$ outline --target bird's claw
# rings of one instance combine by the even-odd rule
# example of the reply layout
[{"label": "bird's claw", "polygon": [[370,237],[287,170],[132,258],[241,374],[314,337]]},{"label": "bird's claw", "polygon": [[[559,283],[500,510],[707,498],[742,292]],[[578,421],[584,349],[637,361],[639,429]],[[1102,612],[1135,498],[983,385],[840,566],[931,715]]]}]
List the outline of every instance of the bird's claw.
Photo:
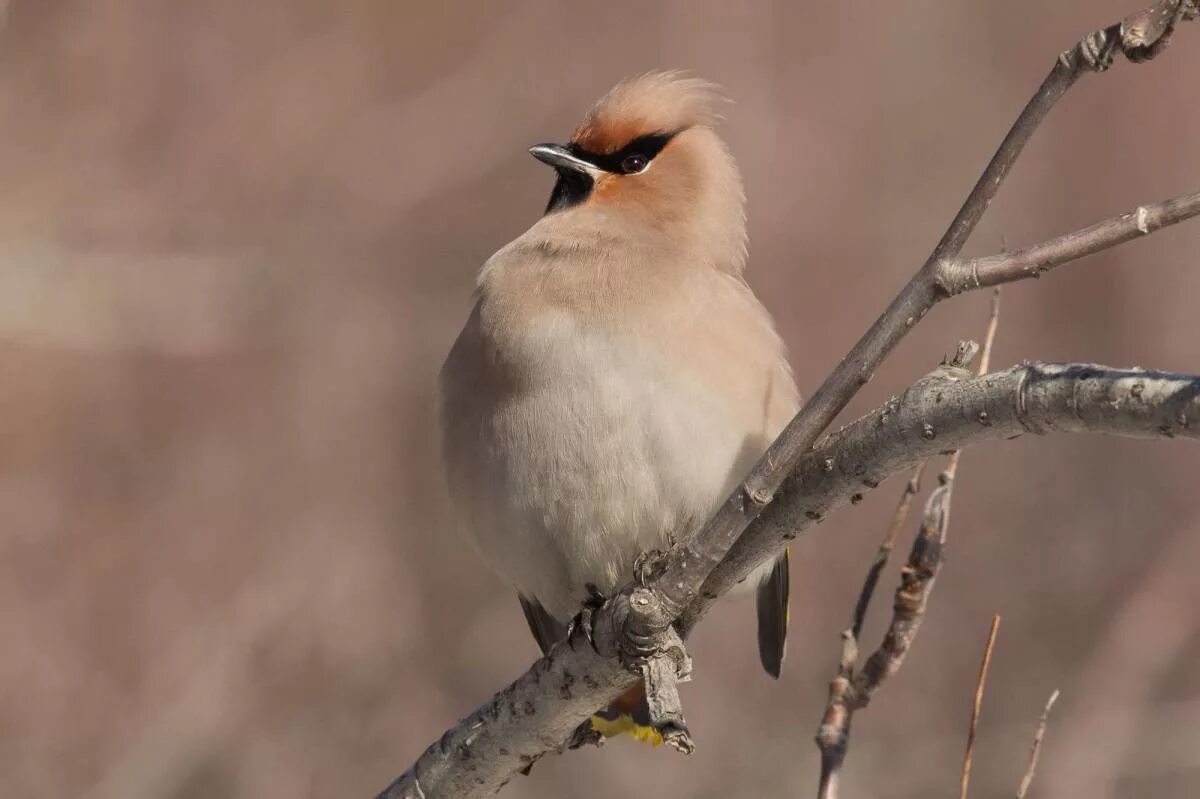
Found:
[{"label": "bird's claw", "polygon": [[584,607],[597,610],[601,607],[608,601],[608,597],[598,589],[595,583],[585,583],[585,589],[589,595],[584,603]]},{"label": "bird's claw", "polygon": [[633,568],[635,580],[640,587],[646,587],[665,572],[667,564],[667,553],[656,549],[652,549],[641,553],[635,558]]},{"label": "bird's claw", "polygon": [[594,584],[588,582],[585,586],[588,594],[579,613],[567,624],[567,636],[568,640],[573,637],[576,631],[581,632],[590,646],[595,647],[593,635],[593,618],[596,612],[608,601],[608,597],[601,592]]}]

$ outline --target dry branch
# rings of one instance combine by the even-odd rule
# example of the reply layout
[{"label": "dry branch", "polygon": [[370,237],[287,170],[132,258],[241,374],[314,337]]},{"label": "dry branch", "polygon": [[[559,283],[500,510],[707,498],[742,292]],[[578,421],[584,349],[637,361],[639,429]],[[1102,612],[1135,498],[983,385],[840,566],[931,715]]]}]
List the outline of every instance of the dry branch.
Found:
[{"label": "dry branch", "polygon": [[1057,688],[1049,697],[1042,714],[1031,747],[1028,765],[1017,792],[1016,799],[1024,799],[1032,782],[1035,773],[1041,746],[1045,733],[1050,713],[1059,695]]},{"label": "dry branch", "polygon": [[1085,228],[1020,250],[967,260],[947,259],[937,266],[940,287],[950,296],[974,289],[1038,277],[1056,267],[1152,233],[1159,229],[1200,215],[1200,193],[1193,193],[1151,205],[1142,205],[1128,212]]},{"label": "dry branch", "polygon": [[871,376],[883,359],[936,303],[950,295],[942,284],[944,264],[957,257],[1024,147],[1047,114],[1082,74],[1107,70],[1118,51],[1139,62],[1157,55],[1165,46],[1179,21],[1196,17],[1196,0],[1165,0],[1119,23],[1091,34],[1060,55],[1042,85],[1024,108],[927,261],[816,391],[735,492],[692,540],[674,550],[665,575],[655,588],[668,615],[677,616],[686,610],[695,616],[695,587],[705,581],[751,522],[770,504],[787,476],[820,435]]},{"label": "dry branch", "polygon": [[[1076,364],[1027,364],[975,378],[959,379],[940,370],[916,383],[900,397],[825,438],[804,456],[773,502],[741,539],[728,565],[713,576],[732,585],[755,565],[779,552],[787,541],[812,528],[831,511],[860,499],[866,490],[940,452],[1029,433],[1076,432],[1143,438],[1200,438],[1200,377]],[[597,612],[590,642],[582,629],[535,664],[531,670],[445,734],[382,797],[468,797],[493,793],[511,776],[547,752],[560,751],[578,725],[639,678],[622,661],[621,642],[628,609],[628,595],[621,595]]]},{"label": "dry branch", "polygon": [[[1157,415],[1164,407],[1199,418],[1194,379],[1163,375],[1108,374],[1090,387],[1115,390],[1131,379],[1157,391],[1165,385],[1192,391],[1187,397],[1154,394],[1156,402],[1127,402],[1122,413],[1111,413],[1086,401],[1067,409],[1053,387],[1077,382],[1071,374],[1053,373],[1053,367],[1025,367],[991,376],[989,385],[967,380],[974,393],[960,397],[964,408],[985,416],[954,419],[945,413],[954,406],[925,409],[926,392],[909,395],[928,416],[919,438],[889,459],[883,442],[872,452],[855,450],[856,439],[839,432],[821,444],[832,469],[811,473],[813,444],[889,353],[937,302],[949,296],[942,272],[956,259],[1028,140],[1051,109],[1082,74],[1106,70],[1118,52],[1137,62],[1147,60],[1163,50],[1179,22],[1197,16],[1197,0],[1162,0],[1149,9],[1088,36],[1059,57],[1044,82],[1021,113],[928,260],[812,396],[747,477],[694,538],[671,551],[657,578],[637,591],[639,602],[631,602],[631,588],[595,612],[595,631],[582,630],[585,643],[565,641],[516,682],[445,735],[383,793],[384,797],[468,797],[491,793],[542,754],[563,748],[578,724],[637,679],[645,664],[683,646],[671,631],[673,622],[685,634],[719,595],[798,532],[868,486],[933,454],[932,441],[939,438],[939,449],[955,448],[986,438],[1003,427],[1009,433],[1058,429],[1148,435],[1144,410]],[[1154,419],[1167,433],[1193,435],[1194,426]],[[848,475],[859,490],[831,492]],[[670,698],[671,678],[664,673],[663,696]],[[1015,398],[1022,403],[1018,409],[1004,409],[1003,402]],[[959,393],[925,381],[942,395]],[[1164,214],[1162,225],[1181,221]],[[1096,251],[1090,244],[1079,255]],[[856,473],[845,475],[845,463]]]},{"label": "dry branch", "polygon": [[[667,615],[683,617],[681,629],[686,632],[730,583],[716,575],[730,571],[725,562],[750,524],[775,500],[785,480],[818,437],[870,377],[884,358],[936,303],[952,295],[944,284],[954,276],[952,265],[1023,148],[1047,114],[1082,74],[1107,70],[1118,52],[1139,63],[1158,54],[1165,46],[1179,21],[1196,17],[1196,0],[1165,0],[1123,21],[1091,34],[1060,55],[1041,87],[1026,105],[928,260],[816,391],[742,483],[690,543],[674,549],[664,575],[654,588]],[[1081,244],[1073,256],[1067,251],[1059,251],[1063,263],[1098,250]],[[1163,226],[1184,220],[1187,215],[1164,213],[1158,220]],[[1112,237],[1105,246],[1114,246],[1125,239]],[[993,284],[1003,283],[997,270]],[[960,290],[978,287],[966,282]],[[1010,276],[1012,280],[1027,276],[1023,273]]]},{"label": "dry branch", "polygon": [[[756,564],[780,552],[785,542],[810,529],[829,512],[856,499],[891,475],[911,468],[927,457],[987,440],[1012,438],[1023,433],[1094,432],[1141,437],[1200,437],[1200,378],[1137,370],[1117,370],[1097,365],[1032,363],[973,379],[956,381],[943,376],[924,379],[867,416],[823,439],[814,451],[805,456],[781,488],[775,503],[751,526],[706,583],[702,596],[718,596],[743,579]],[[1156,399],[1147,403],[1147,392],[1154,389]],[[687,623],[699,617],[687,615]]]},{"label": "dry branch", "polygon": [[879,578],[889,559],[897,536],[907,517],[912,500],[920,490],[920,481],[927,463],[921,462],[914,470],[905,486],[889,527],[871,565],[856,605],[850,629],[850,636],[855,642],[859,639],[868,609],[878,583]]},{"label": "dry branch", "polygon": [[907,517],[912,500],[920,489],[920,480],[926,464],[922,462],[916,468],[905,486],[888,529],[877,551],[857,600],[850,627],[842,632],[842,651],[836,675],[831,682],[826,706],[816,738],[821,754],[821,770],[818,792],[819,799],[836,799],[842,766],[848,749],[853,710],[848,700],[854,671],[858,658],[858,643],[868,610],[880,577],[894,547],[895,540]]},{"label": "dry branch", "polygon": [[[818,799],[837,799],[841,770],[848,752],[853,714],[866,705],[885,679],[898,671],[919,627],[941,560],[942,548],[947,538],[950,500],[960,450],[954,450],[947,467],[940,476],[940,486],[927,502],[920,531],[913,545],[894,604],[892,621],[883,642],[860,675],[855,675],[861,631],[880,576],[887,563],[897,535],[905,520],[912,498],[919,490],[919,480],[927,463],[923,461],[919,464],[906,486],[888,529],[869,570],[855,607],[850,627],[842,633],[842,653],[837,672],[830,685],[828,699],[816,740],[821,756]],[[934,374],[953,380],[966,375],[966,368],[979,348],[973,342],[963,341],[949,364],[943,364]],[[989,366],[999,319],[999,292],[998,288],[994,294],[977,374],[983,375]]]},{"label": "dry branch", "polygon": [[[881,644],[857,673],[858,641],[852,627],[842,633],[843,649],[837,675],[830,684],[828,701],[816,738],[821,754],[821,769],[818,793],[819,799],[837,799],[842,765],[848,750],[852,719],[855,712],[866,707],[885,681],[899,670],[920,628],[929,596],[941,566],[942,545],[946,529],[943,496],[951,489],[943,484],[927,500],[922,524],[902,573],[901,584],[896,590],[891,623]],[[859,606],[869,604],[868,587],[871,581],[869,576]]]},{"label": "dry branch", "polygon": [[985,686],[1001,618],[999,615],[994,615],[985,647],[975,692],[960,782],[960,799],[967,799],[969,785],[973,759],[974,746],[977,734],[978,724],[981,714]]}]

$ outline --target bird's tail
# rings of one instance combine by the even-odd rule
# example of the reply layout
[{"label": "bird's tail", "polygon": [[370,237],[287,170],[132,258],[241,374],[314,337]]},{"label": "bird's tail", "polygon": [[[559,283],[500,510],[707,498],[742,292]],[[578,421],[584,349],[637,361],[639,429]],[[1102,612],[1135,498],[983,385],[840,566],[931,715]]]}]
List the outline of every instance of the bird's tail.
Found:
[{"label": "bird's tail", "polygon": [[777,560],[768,576],[760,585],[757,591],[758,642],[761,662],[765,670],[775,679],[780,676],[786,649],[786,640],[789,615],[789,556],[786,548],[783,555]]},{"label": "bird's tail", "polygon": [[644,684],[639,682],[603,710],[599,711],[591,717],[591,725],[593,730],[606,738],[628,735],[639,741],[650,744],[656,747],[663,743],[663,738],[659,731],[650,725],[648,706],[646,700]]}]

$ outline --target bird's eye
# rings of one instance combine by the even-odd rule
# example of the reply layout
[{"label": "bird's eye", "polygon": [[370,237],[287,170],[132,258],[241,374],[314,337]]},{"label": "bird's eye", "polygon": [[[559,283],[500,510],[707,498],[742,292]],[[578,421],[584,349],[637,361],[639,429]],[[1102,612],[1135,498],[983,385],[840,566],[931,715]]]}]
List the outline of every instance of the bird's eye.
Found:
[{"label": "bird's eye", "polygon": [[624,174],[633,174],[642,172],[649,166],[649,159],[645,156],[638,153],[634,153],[625,157],[621,163],[621,168]]}]

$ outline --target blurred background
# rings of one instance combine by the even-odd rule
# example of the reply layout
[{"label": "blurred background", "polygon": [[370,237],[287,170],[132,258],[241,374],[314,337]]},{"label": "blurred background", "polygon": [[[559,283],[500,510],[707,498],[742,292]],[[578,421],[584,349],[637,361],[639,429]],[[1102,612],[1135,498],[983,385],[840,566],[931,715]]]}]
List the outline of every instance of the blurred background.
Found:
[{"label": "blurred background", "polygon": [[[752,282],[777,319],[803,391],[810,393],[925,257],[1004,132],[1063,47],[1134,9],[1142,0],[947,0],[876,4],[776,0],[420,3],[387,0],[7,0],[0,21],[0,762],[7,797],[372,797],[451,724],[524,670],[537,654],[512,593],[487,572],[454,530],[433,458],[432,394],[437,370],[467,312],[476,268],[540,215],[553,176],[524,153],[530,143],[565,137],[585,109],[619,78],[655,67],[683,67],[722,84],[734,100],[724,131],[747,180]],[[1200,499],[1195,445],[1058,436],[970,449],[960,471],[948,563],[908,664],[858,719],[843,784],[846,796],[949,795],[956,787],[977,669],[991,614],[1003,614],[974,763],[977,796],[1013,793],[1046,695],[1062,688],[1033,791],[1039,796],[1195,796],[1200,780]],[[790,661],[777,684],[758,670],[750,602],[721,605],[694,637],[695,678],[683,696],[701,753],[691,759],[627,742],[544,760],[505,795],[602,797],[639,786],[689,797],[811,796],[818,766],[813,737],[855,595],[902,486],[896,479],[796,543]],[[1182,30],[1160,61],[1083,80],[1040,131],[971,244],[974,254],[1032,242],[1200,186],[1199,28]],[[994,366],[1035,358],[1200,371],[1200,223],[1192,222],[1006,290]],[[937,308],[863,391],[846,418],[875,406],[932,367],[961,337],[981,335],[990,298],[981,292]],[[886,595],[867,634],[877,640]]]}]

